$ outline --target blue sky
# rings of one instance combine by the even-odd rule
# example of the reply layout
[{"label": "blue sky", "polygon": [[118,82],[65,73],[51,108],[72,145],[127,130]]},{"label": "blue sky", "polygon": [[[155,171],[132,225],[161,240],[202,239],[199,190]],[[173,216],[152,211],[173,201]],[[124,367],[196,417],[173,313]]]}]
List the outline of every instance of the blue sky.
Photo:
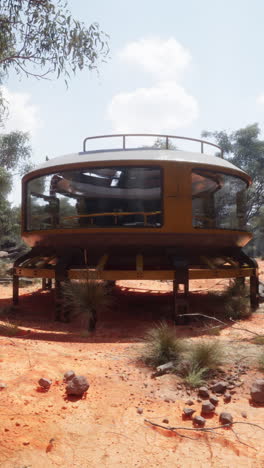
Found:
[{"label": "blue sky", "polygon": [[[219,1],[197,0],[162,0],[133,0],[104,0],[92,1],[71,0],[67,3],[73,15],[87,24],[97,21],[102,29],[109,34],[110,53],[107,63],[100,66],[99,74],[86,70],[73,77],[67,90],[63,80],[41,81],[24,78],[20,80],[12,73],[5,83],[5,92],[10,104],[10,116],[6,130],[17,129],[31,131],[34,163],[43,162],[47,154],[49,158],[81,150],[83,140],[86,136],[120,132],[160,132],[199,138],[203,130],[234,130],[257,121],[263,129],[264,105],[264,62],[263,58],[264,38],[263,20],[264,16],[264,3],[259,0],[223,0]],[[17,185],[11,200],[18,202],[19,190]]]}]

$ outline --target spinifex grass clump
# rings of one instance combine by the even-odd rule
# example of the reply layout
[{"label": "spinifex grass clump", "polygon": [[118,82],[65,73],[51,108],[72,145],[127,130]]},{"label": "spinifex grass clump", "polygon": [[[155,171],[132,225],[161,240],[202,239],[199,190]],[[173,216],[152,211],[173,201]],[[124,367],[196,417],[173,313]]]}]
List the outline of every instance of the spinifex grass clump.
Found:
[{"label": "spinifex grass clump", "polygon": [[264,335],[261,335],[254,337],[252,340],[253,343],[259,345],[264,345]]},{"label": "spinifex grass clump", "polygon": [[224,299],[224,308],[225,316],[234,320],[238,320],[248,318],[252,313],[249,300],[249,294],[248,287],[234,280],[226,290],[223,295]]},{"label": "spinifex grass clump", "polygon": [[190,365],[186,367],[186,371],[184,375],[184,382],[189,386],[193,388],[198,387],[204,383],[206,378],[210,373],[213,370],[219,367],[223,363],[223,359],[224,355],[222,345],[217,341],[201,341],[194,343],[190,343],[189,347],[186,354],[186,361]]},{"label": "spinifex grass clump", "polygon": [[184,381],[187,386],[194,388],[202,386],[206,381],[205,379],[207,372],[208,374],[208,369],[206,368],[200,368],[196,366],[192,366],[184,378]]},{"label": "spinifex grass clump", "polygon": [[182,339],[176,337],[176,327],[171,327],[165,323],[161,323],[147,332],[145,339],[145,346],[144,346],[141,358],[148,365],[155,367],[172,361],[176,363],[179,359],[182,352],[184,348],[184,343]]},{"label": "spinifex grass clump", "polygon": [[264,351],[262,351],[259,356],[258,359],[258,366],[259,370],[263,371],[264,373]]},{"label": "spinifex grass clump", "polygon": [[223,348],[220,342],[215,340],[211,341],[203,341],[196,342],[191,344],[188,351],[188,357],[191,367],[191,368],[213,370],[220,366],[223,362],[224,355]]},{"label": "spinifex grass clump", "polygon": [[111,298],[108,294],[108,292],[103,283],[96,281],[89,280],[83,281],[66,282],[62,289],[64,308],[69,310],[70,317],[77,316],[81,316],[88,324],[88,329],[91,331],[95,329],[97,318],[97,313],[101,310],[103,310],[109,307],[111,303]]}]

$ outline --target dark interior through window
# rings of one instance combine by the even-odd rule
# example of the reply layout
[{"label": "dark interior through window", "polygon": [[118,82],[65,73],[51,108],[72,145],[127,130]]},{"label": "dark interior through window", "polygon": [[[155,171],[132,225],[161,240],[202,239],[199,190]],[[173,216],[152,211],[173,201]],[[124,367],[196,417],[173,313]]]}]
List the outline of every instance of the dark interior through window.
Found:
[{"label": "dark interior through window", "polygon": [[83,227],[87,228],[100,227],[160,227],[162,223],[162,180],[161,169],[153,166],[143,167],[125,167],[90,168],[60,172],[33,179],[27,183],[27,230],[33,230],[63,228],[74,228]]},{"label": "dark interior through window", "polygon": [[211,228],[228,229],[246,229],[246,195],[247,183],[243,180],[237,177],[211,171],[197,170],[192,171],[192,211],[193,227],[209,229]]}]

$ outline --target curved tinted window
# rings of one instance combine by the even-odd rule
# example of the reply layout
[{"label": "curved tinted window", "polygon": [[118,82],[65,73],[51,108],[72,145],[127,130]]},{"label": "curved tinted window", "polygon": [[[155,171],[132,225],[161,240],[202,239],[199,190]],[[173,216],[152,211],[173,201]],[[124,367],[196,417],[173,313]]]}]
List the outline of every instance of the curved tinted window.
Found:
[{"label": "curved tinted window", "polygon": [[247,183],[242,179],[221,173],[212,172],[210,171],[194,170],[192,173],[192,211],[193,227],[208,229],[212,228],[225,229],[246,229],[246,195]]},{"label": "curved tinted window", "polygon": [[64,228],[132,227],[160,227],[162,223],[162,192],[161,187],[162,181],[161,168],[148,166],[150,167],[119,167],[91,168],[57,173],[36,178],[27,183],[27,230],[59,229]]}]

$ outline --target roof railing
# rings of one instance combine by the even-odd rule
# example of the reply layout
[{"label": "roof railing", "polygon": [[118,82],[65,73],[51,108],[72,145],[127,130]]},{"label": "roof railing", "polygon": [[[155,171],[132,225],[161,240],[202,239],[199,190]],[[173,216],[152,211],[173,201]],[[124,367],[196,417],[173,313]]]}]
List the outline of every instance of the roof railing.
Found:
[{"label": "roof railing", "polygon": [[[126,143],[126,137],[148,137],[165,138],[165,148],[159,148],[161,149],[169,149],[169,140],[172,139],[185,140],[200,143],[201,153],[204,154],[204,145],[208,145],[217,148],[220,152],[220,157],[223,158],[223,151],[220,146],[205,140],[187,137],[171,135],[157,134],[145,134],[120,134],[100,135],[98,136],[86,137],[83,142],[83,152],[86,152],[86,145],[87,141],[98,139],[109,138],[122,137],[122,148],[119,149],[127,150],[132,148],[127,148]],[[155,147],[155,149],[160,149],[158,148]]]}]

